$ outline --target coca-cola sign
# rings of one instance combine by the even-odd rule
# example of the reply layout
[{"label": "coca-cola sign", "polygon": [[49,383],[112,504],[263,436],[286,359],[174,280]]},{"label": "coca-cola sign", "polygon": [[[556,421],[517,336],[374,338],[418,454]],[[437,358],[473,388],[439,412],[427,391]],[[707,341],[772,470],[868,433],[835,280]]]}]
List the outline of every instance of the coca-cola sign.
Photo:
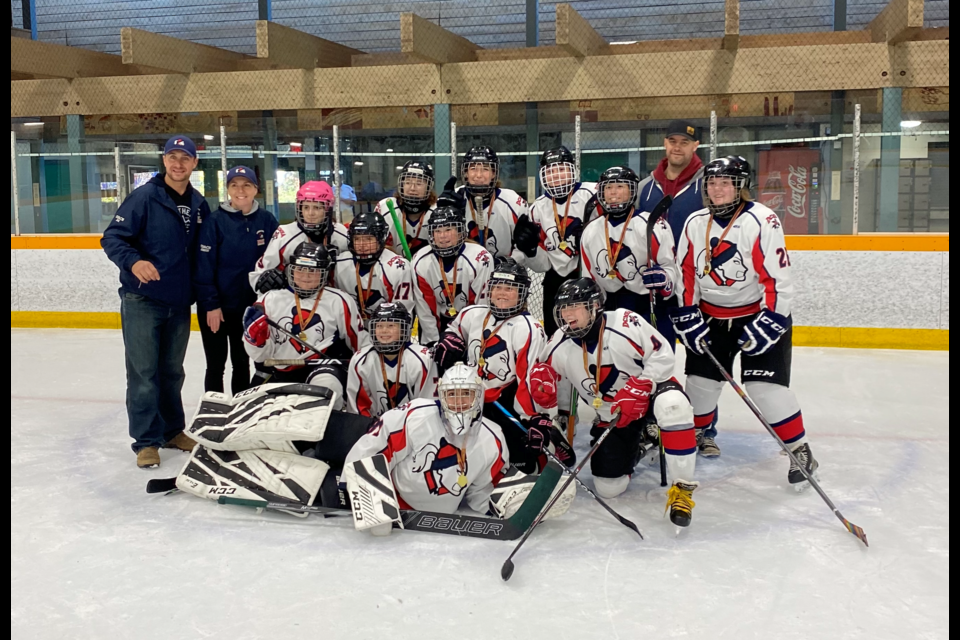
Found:
[{"label": "coca-cola sign", "polygon": [[788,186],[790,190],[790,203],[786,208],[787,213],[793,217],[804,218],[807,212],[808,168],[803,166],[795,166],[791,164],[788,167]]}]

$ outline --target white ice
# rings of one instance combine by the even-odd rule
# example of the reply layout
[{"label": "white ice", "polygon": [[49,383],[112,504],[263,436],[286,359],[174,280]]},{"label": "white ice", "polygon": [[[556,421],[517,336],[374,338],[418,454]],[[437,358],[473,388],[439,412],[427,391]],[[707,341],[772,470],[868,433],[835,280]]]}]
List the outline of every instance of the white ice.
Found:
[{"label": "white ice", "polygon": [[[516,558],[516,572],[508,584],[498,574],[514,544],[408,532],[377,539],[354,531],[346,519],[300,519],[225,506],[184,495],[146,495],[146,480],[176,475],[187,454],[164,449],[161,469],[137,470],[127,435],[122,341],[117,331],[11,330],[11,629],[13,638],[156,638],[477,639],[804,638],[947,638],[949,621],[948,353],[796,348],[792,384],[801,403],[812,448],[821,463],[820,482],[846,518],[866,529],[869,550],[846,531],[813,490],[798,495],[786,486],[787,459],[731,389],[720,401],[720,459],[698,461],[699,488],[692,526],[678,536],[663,515],[664,499],[654,466],[637,472],[627,492],[610,504],[641,527],[642,541],[581,492],[569,513],[538,528]],[[202,392],[203,358],[198,334],[192,334],[183,399],[189,418]],[[585,452],[585,427],[576,444]]]}]

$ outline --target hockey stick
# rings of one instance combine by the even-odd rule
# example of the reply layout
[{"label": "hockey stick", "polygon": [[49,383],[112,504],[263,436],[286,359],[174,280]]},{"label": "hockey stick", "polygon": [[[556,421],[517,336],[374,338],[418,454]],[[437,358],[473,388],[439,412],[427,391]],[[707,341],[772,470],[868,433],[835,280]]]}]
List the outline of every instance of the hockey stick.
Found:
[{"label": "hockey stick", "polygon": [[704,353],[708,356],[724,378],[733,388],[763,425],[768,432],[777,442],[781,448],[798,468],[828,506],[844,525],[846,529],[860,540],[868,547],[867,537],[863,529],[844,518],[838,509],[822,489],[814,477],[806,470],[793,453],[776,433],[770,423],[766,420],[757,406],[736,382],[714,355],[705,342],[701,341],[700,346]]},{"label": "hockey stick", "polygon": [[[617,519],[622,524],[635,532],[643,539],[642,534],[636,524],[622,516],[613,509],[601,498],[577,477],[574,478],[578,485],[592,497],[607,511]],[[514,424],[526,434],[528,430],[526,427],[503,407],[499,401],[494,401],[494,405]],[[555,454],[545,447],[544,451],[552,460],[561,463]]]},{"label": "hockey stick", "polygon": [[348,362],[342,359],[326,358],[318,360],[298,359],[271,359],[267,358],[263,364],[268,367],[285,366],[299,366],[334,363],[338,365],[344,365]]},{"label": "hockey stick", "polygon": [[[651,268],[654,262],[652,254],[652,239],[654,226],[660,220],[672,203],[673,197],[669,195],[665,195],[654,208],[649,215],[646,225],[647,268]],[[660,471],[660,487],[667,487],[665,450],[662,440],[662,434],[658,424],[658,430],[657,434],[658,440]],[[654,290],[648,288],[650,313],[650,323],[656,330],[655,295]]]},{"label": "hockey stick", "polygon": [[567,419],[566,434],[568,443],[572,446],[575,435],[575,430],[577,422],[578,402],[578,392],[571,386],[571,395],[570,410]]},{"label": "hockey stick", "polygon": [[483,210],[482,196],[478,195],[474,197],[474,205],[476,217],[476,222],[478,230],[478,239],[479,237],[481,247],[486,248],[485,241],[485,234],[486,226],[485,213]]},{"label": "hockey stick", "polygon": [[513,574],[515,567],[512,559],[527,540],[532,532],[543,519],[545,515],[568,487],[576,478],[579,473],[596,452],[615,427],[609,427],[603,432],[594,445],[584,458],[567,478],[563,485],[540,514],[533,522],[525,532],[519,542],[514,549],[501,568],[501,577],[504,581],[508,581]]}]

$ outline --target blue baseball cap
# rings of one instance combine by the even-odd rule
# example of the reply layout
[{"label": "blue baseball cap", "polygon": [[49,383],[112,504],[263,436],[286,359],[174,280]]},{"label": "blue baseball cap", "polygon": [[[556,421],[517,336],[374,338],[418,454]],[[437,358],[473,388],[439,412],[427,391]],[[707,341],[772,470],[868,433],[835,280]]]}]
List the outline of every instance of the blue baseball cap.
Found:
[{"label": "blue baseball cap", "polygon": [[183,136],[174,136],[167,140],[164,149],[164,156],[174,151],[182,151],[192,157],[197,158],[197,151],[195,143],[189,137]]},{"label": "blue baseball cap", "polygon": [[253,169],[242,165],[240,166],[236,166],[232,168],[227,172],[225,184],[229,185],[232,180],[237,177],[245,178],[255,186],[259,187],[256,175]]}]

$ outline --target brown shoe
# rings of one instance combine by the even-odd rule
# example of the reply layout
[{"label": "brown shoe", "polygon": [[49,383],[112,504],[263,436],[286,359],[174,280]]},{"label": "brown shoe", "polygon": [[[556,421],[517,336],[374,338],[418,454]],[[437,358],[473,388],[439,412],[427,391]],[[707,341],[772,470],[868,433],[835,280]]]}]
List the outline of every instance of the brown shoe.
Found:
[{"label": "brown shoe", "polygon": [[138,467],[143,469],[152,468],[160,466],[161,461],[158,447],[144,447],[137,452],[137,463]]},{"label": "brown shoe", "polygon": [[196,442],[184,433],[181,432],[165,444],[163,448],[173,448],[188,452],[192,451],[196,443]]}]

